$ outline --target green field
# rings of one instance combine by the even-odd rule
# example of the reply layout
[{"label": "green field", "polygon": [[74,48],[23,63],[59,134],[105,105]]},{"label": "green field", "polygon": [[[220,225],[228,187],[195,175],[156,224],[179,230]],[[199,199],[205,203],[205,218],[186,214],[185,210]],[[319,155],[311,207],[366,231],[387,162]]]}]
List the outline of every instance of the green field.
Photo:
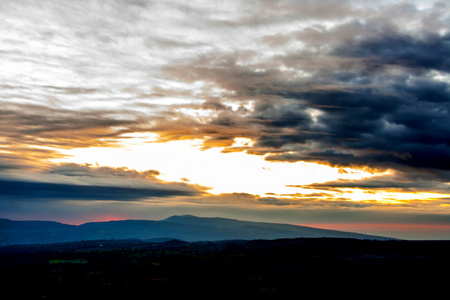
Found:
[{"label": "green field", "polygon": [[48,261],[50,262],[48,263],[53,264],[62,264],[66,263],[73,264],[84,264],[88,263],[88,261],[84,259],[52,259]]}]

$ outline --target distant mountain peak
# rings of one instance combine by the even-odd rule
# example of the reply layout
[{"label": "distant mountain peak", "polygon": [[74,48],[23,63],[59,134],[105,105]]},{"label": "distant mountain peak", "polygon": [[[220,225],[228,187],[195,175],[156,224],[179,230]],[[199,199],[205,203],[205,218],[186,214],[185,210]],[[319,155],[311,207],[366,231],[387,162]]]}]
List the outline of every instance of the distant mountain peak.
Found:
[{"label": "distant mountain peak", "polygon": [[38,221],[20,221],[0,222],[0,245],[25,244],[42,244],[66,242],[111,239],[145,239],[166,238],[187,241],[249,240],[270,240],[284,238],[321,238],[325,237],[365,239],[389,239],[382,237],[354,233],[322,229],[303,226],[285,224],[245,221],[216,217],[201,217],[190,215],[175,215],[160,221],[146,220],[129,220],[86,223],[81,225],[71,225],[54,222]]},{"label": "distant mountain peak", "polygon": [[166,221],[173,220],[183,218],[200,218],[200,217],[192,215],[186,214],[184,215],[175,215],[168,217],[165,219],[163,220]]}]

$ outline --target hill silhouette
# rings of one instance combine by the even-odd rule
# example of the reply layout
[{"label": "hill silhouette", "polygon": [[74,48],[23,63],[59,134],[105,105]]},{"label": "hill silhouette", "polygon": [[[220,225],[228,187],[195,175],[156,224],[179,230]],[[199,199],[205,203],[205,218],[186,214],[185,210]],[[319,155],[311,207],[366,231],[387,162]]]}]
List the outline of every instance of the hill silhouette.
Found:
[{"label": "hill silhouette", "polygon": [[48,221],[16,221],[5,219],[0,219],[0,246],[19,244],[42,244],[105,239],[143,239],[168,238],[191,242],[200,241],[273,239],[286,238],[320,238],[324,237],[333,238],[380,239],[387,239],[383,237],[347,232],[321,229],[303,226],[284,224],[244,221],[222,218],[209,218],[183,215],[181,216],[173,216],[166,219],[157,221],[147,220],[129,220],[85,223],[81,225],[71,225]]}]

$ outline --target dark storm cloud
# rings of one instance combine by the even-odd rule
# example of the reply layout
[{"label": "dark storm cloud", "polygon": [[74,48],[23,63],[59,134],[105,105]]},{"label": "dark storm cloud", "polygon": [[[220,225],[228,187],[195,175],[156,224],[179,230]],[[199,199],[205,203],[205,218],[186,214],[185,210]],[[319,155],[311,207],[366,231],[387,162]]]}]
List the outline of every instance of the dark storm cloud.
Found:
[{"label": "dark storm cloud", "polygon": [[83,165],[70,163],[59,165],[49,164],[43,166],[36,172],[25,172],[14,165],[0,173],[0,199],[6,201],[58,201],[73,200],[88,201],[92,200],[115,201],[138,201],[148,199],[201,196],[206,188],[182,182],[166,182],[158,179],[159,172],[155,170],[137,171],[122,167],[120,168],[91,166],[87,164]]},{"label": "dark storm cloud", "polygon": [[366,64],[373,68],[391,65],[408,68],[414,73],[419,71],[435,70],[448,72],[450,69],[450,59],[448,56],[450,49],[450,35],[441,35],[435,34],[431,35],[427,35],[423,38],[395,32],[386,32],[381,36],[373,39],[369,39],[361,41],[350,41],[350,43],[333,51],[334,55],[367,59]]},{"label": "dark storm cloud", "polygon": [[[321,112],[315,123],[298,123],[298,131],[293,134],[278,136],[262,135],[257,145],[274,147],[279,148],[293,143],[312,144],[309,148],[302,152],[293,155],[289,153],[290,160],[296,156],[300,159],[324,161],[328,161],[333,164],[348,165],[352,163],[356,164],[377,163],[389,165],[393,163],[424,168],[450,169],[450,153],[449,102],[436,102],[431,99],[421,99],[417,96],[421,93],[411,93],[408,88],[404,88],[398,95],[390,95],[374,89],[351,93],[339,92],[311,93],[302,96],[314,105],[319,103]],[[440,88],[436,91],[431,84],[422,93],[437,94],[443,92]],[[326,105],[337,105],[341,108],[327,108]]]},{"label": "dark storm cloud", "polygon": [[[370,24],[346,24],[347,30],[341,25],[329,30],[329,35],[337,34],[346,37],[343,42],[328,43],[323,39],[324,50],[312,55],[308,49],[276,55],[262,62],[252,63],[241,63],[258,54],[249,52],[217,53],[213,56],[200,56],[190,63],[171,67],[165,70],[170,74],[182,80],[191,82],[202,80],[213,83],[230,92],[228,98],[235,101],[255,100],[253,112],[246,115],[230,114],[226,120],[220,116],[202,127],[220,124],[224,130],[238,126],[242,129],[252,128],[251,135],[245,135],[256,140],[253,153],[278,153],[266,157],[270,160],[301,161],[315,161],[344,166],[367,165],[374,167],[411,167],[450,170],[450,86],[448,81],[439,79],[439,72],[447,77],[449,69],[450,36],[431,33],[411,34],[401,33],[395,26],[388,31],[382,26],[366,38],[357,33],[367,33]],[[301,69],[310,72],[311,76],[297,77],[293,74]],[[238,136],[239,130],[230,130],[228,140]],[[289,69],[283,71],[279,70],[280,65]]]},{"label": "dark storm cloud", "polygon": [[123,187],[111,186],[81,185],[66,184],[10,180],[0,179],[0,188],[1,198],[7,199],[24,200],[98,200],[125,201],[133,201],[142,200],[147,198],[179,196],[192,196],[197,193],[190,191],[160,189]]}]

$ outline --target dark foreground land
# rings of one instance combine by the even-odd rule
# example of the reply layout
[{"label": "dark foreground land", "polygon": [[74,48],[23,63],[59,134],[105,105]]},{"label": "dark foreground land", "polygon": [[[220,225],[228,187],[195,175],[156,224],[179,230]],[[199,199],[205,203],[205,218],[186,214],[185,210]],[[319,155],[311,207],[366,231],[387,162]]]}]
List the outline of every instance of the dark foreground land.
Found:
[{"label": "dark foreground land", "polygon": [[413,296],[422,296],[428,299],[439,299],[445,297],[449,286],[450,254],[450,241],[383,241],[350,239],[305,238],[299,239],[205,242],[188,243],[174,240],[155,242],[135,240],[108,240],[45,245],[11,246],[0,248],[0,276],[2,299],[156,299],[168,296],[205,296],[209,298],[224,296],[286,296],[309,299],[340,295],[355,296],[364,299],[376,296],[385,298]]}]

